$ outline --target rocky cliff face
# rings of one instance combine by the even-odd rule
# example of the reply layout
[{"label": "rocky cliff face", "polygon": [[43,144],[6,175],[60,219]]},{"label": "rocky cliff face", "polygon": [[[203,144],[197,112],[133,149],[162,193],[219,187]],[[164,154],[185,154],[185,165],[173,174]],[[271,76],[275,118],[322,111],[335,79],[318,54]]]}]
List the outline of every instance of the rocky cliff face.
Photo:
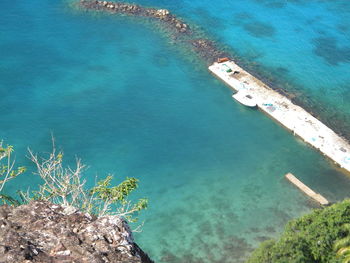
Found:
[{"label": "rocky cliff face", "polygon": [[29,204],[16,207],[0,206],[0,263],[15,262],[41,262],[45,263],[54,262],[74,262],[78,263],[82,262],[97,263],[104,262],[119,263],[151,263],[153,262],[134,242],[129,228],[126,222],[122,219],[116,216],[106,216],[98,218],[78,211],[67,214],[61,206],[49,203],[36,201]]}]

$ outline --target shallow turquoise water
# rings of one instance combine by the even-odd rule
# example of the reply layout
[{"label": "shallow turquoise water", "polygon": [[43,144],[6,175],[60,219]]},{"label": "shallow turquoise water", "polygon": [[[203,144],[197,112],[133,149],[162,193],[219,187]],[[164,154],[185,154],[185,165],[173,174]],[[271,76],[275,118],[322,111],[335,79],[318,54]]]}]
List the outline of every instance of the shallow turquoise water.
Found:
[{"label": "shallow turquoise water", "polygon": [[[142,234],[136,234],[136,240],[158,262],[239,262],[263,239],[277,236],[288,220],[307,212],[315,205],[285,181],[283,175],[290,171],[334,202],[349,196],[350,181],[318,153],[304,144],[261,113],[244,108],[232,101],[231,91],[210,75],[204,66],[191,64],[181,54],[178,47],[172,45],[151,26],[144,26],[139,20],[75,13],[64,2],[54,3],[44,0],[39,2],[5,1],[0,2],[0,124],[0,137],[17,148],[17,163],[31,166],[24,157],[27,147],[43,152],[50,150],[50,132],[54,134],[59,147],[64,149],[67,158],[71,163],[77,155],[90,166],[85,175],[91,185],[95,177],[113,173],[118,177],[133,176],[141,180],[140,189],[133,197],[146,196],[150,201],[150,207],[142,216],[146,220]],[[349,79],[347,53],[340,56],[332,48],[323,56],[318,55],[311,40],[317,38],[317,28],[321,28],[337,39],[337,46],[345,50],[349,43],[349,33],[338,33],[337,24],[344,24],[344,31],[349,21],[344,18],[350,11],[347,2],[297,1],[292,4],[280,4],[286,1],[233,1],[218,1],[214,4],[207,1],[137,1],[146,4],[169,8],[206,29],[209,35],[227,44],[244,59],[256,61],[282,82],[293,81],[295,89],[309,96],[314,95],[316,105],[324,105],[326,113],[333,112],[335,118],[347,116],[350,108],[345,98],[349,88],[346,83]],[[8,192],[34,185],[39,181],[27,173],[15,184],[9,185]],[[332,86],[330,97],[326,97],[322,86]],[[323,15],[307,27],[305,20]],[[253,21],[271,24],[274,29]],[[341,12],[337,9],[342,4]]]}]

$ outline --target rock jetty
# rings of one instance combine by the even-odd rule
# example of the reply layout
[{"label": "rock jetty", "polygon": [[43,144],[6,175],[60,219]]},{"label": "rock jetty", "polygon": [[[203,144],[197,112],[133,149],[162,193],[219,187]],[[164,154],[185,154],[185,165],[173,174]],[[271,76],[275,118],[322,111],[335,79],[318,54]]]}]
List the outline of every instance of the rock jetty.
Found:
[{"label": "rock jetty", "polygon": [[194,39],[190,40],[191,45],[192,45],[194,51],[201,57],[206,60],[208,64],[210,64],[217,60],[218,58],[223,57],[229,57],[230,55],[229,53],[222,50],[212,41],[211,40],[200,38],[202,39]]},{"label": "rock jetty", "polygon": [[193,29],[182,20],[175,15],[170,13],[170,11],[166,9],[160,9],[143,7],[135,4],[106,1],[97,1],[81,0],[80,5],[82,8],[88,10],[103,11],[114,14],[153,18],[159,21],[164,26],[170,30],[171,34],[171,38],[178,42],[187,43],[197,55],[206,61],[208,65],[212,64],[219,57],[229,56],[229,54],[218,47],[215,42],[198,36],[202,34]]},{"label": "rock jetty", "polygon": [[131,232],[126,222],[122,219],[116,216],[111,216],[97,217],[77,211],[67,214],[61,206],[45,202],[34,201],[27,205],[22,205],[18,207],[11,207],[6,205],[0,206],[0,262],[5,263],[33,262],[52,263],[62,263],[66,262],[85,263],[103,263],[107,262],[114,263],[154,263],[134,242]]},{"label": "rock jetty", "polygon": [[159,9],[142,7],[138,5],[134,4],[116,2],[104,1],[91,1],[81,0],[80,5],[85,8],[94,10],[107,11],[113,13],[123,14],[136,16],[149,17],[155,18],[164,21],[167,25],[172,27],[175,30],[180,33],[190,33],[191,31],[190,27],[181,20],[174,15],[170,13],[167,9]]}]

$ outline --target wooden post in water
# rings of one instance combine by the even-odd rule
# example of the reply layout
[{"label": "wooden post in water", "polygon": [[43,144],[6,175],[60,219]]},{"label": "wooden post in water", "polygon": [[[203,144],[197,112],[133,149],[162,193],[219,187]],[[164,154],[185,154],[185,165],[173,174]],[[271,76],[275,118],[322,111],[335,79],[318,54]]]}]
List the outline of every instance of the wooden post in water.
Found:
[{"label": "wooden post in water", "polygon": [[329,205],[329,201],[321,195],[315,192],[303,183],[292,174],[290,173],[289,173],[285,175],[286,179],[290,181],[292,183],[303,192],[310,197],[320,204],[325,206],[328,205]]}]

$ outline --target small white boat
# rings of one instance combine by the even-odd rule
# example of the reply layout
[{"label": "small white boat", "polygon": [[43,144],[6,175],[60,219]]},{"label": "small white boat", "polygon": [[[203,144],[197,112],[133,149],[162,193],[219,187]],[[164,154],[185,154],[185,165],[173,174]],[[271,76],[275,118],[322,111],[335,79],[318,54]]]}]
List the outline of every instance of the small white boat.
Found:
[{"label": "small white boat", "polygon": [[256,100],[251,96],[253,95],[248,94],[247,91],[243,90],[241,90],[236,93],[232,95],[233,98],[243,105],[249,107],[253,108],[257,106],[257,104]]}]

